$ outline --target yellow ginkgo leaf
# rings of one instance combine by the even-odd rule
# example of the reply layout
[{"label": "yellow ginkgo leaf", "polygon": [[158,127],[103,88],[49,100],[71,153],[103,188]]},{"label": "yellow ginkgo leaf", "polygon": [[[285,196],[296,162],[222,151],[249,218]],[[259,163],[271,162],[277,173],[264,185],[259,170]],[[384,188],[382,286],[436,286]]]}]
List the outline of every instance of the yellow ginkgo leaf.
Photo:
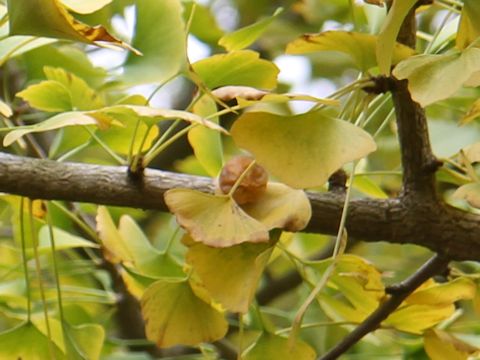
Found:
[{"label": "yellow ginkgo leaf", "polygon": [[8,9],[10,25],[10,35],[27,35],[72,40],[92,44],[106,43],[128,49],[134,52],[138,52],[129,45],[113,36],[102,26],[98,26],[92,27],[76,20],[58,0],[8,0]]},{"label": "yellow ginkgo leaf", "polygon": [[145,292],[141,300],[142,314],[146,323],[146,334],[148,339],[156,342],[159,347],[170,347],[176,345],[197,345],[202,342],[211,342],[222,338],[227,333],[228,325],[221,313],[195,295],[188,281],[184,280],[178,281],[171,281],[159,280],[151,285]]},{"label": "yellow ginkgo leaf", "polygon": [[226,248],[213,248],[203,244],[195,243],[190,246],[186,256],[186,260],[192,267],[200,282],[206,289],[212,297],[228,310],[235,312],[239,312],[246,313],[253,298],[261,275],[273,249],[271,245],[267,244],[253,244],[245,243]]},{"label": "yellow ginkgo leaf", "polygon": [[253,346],[246,350],[242,358],[245,360],[255,360],[278,359],[312,360],[316,358],[315,350],[302,340],[297,340],[292,343],[286,338],[276,335],[264,332],[258,339]]},{"label": "yellow ginkgo leaf", "polygon": [[173,189],[166,192],[164,196],[166,204],[175,215],[179,224],[186,229],[194,240],[215,247],[227,247],[246,242],[267,242],[269,238],[267,229],[263,224],[246,214],[235,202],[231,197],[224,195],[212,195],[189,189]]},{"label": "yellow ginkgo leaf", "polygon": [[471,356],[478,353],[480,349],[477,348],[458,339],[444,331],[433,329],[427,331],[424,336],[424,344],[425,350],[431,360],[442,360],[446,359],[451,360],[467,360]]}]

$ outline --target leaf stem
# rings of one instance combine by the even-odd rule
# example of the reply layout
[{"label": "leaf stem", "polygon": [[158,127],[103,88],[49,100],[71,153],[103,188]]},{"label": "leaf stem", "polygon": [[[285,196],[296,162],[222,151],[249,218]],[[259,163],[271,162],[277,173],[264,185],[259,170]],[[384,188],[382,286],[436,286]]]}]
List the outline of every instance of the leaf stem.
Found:
[{"label": "leaf stem", "polygon": [[111,157],[119,164],[117,165],[124,165],[125,163],[124,159],[123,159],[112,151],[97,135],[87,126],[83,125],[82,127],[83,127],[105,152]]},{"label": "leaf stem", "polygon": [[249,172],[253,167],[256,163],[255,159],[254,161],[253,159],[252,161],[237,179],[227,195],[230,197],[233,197],[233,195],[238,188]]},{"label": "leaf stem", "polygon": [[30,322],[31,320],[31,287],[28,268],[28,261],[26,253],[26,245],[25,228],[24,217],[25,205],[24,203],[26,198],[22,197],[20,199],[20,212],[19,216],[20,228],[20,233],[22,253],[22,260],[25,279],[26,288],[27,294],[27,321]]}]

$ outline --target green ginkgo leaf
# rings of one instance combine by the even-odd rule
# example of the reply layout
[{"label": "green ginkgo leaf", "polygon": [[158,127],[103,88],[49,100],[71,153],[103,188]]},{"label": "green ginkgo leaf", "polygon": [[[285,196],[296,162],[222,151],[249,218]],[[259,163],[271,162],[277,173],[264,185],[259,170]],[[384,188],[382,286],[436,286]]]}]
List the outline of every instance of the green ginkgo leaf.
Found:
[{"label": "green ginkgo leaf", "polygon": [[[93,242],[72,234],[63,230],[59,228],[53,227],[53,236],[55,244],[55,249],[56,251],[73,248],[98,248],[99,246]],[[50,231],[48,226],[44,226],[39,230],[38,241],[38,249],[42,252],[47,252],[51,251],[52,244]]]},{"label": "green ginkgo leaf", "polygon": [[251,347],[244,353],[242,358],[245,360],[255,360],[278,359],[312,360],[316,358],[316,354],[313,348],[306,343],[300,340],[295,340],[293,343],[287,338],[265,332],[260,335],[260,336],[252,347]]},{"label": "green ginkgo leaf", "polygon": [[223,35],[224,33],[218,24],[215,16],[209,7],[201,4],[194,0],[184,0],[182,2],[184,9],[184,17],[185,21],[188,21],[194,8],[193,18],[191,19],[190,32],[192,34],[201,41],[211,44],[216,44]]},{"label": "green ginkgo leaf", "polygon": [[141,300],[142,313],[146,324],[146,334],[148,339],[155,342],[160,347],[169,347],[177,345],[197,345],[202,342],[210,342],[221,339],[227,333],[228,325],[222,314],[207,303],[195,295],[188,281],[173,281],[159,280],[150,286],[145,292]]},{"label": "green ginkgo leaf", "polygon": [[265,31],[270,24],[274,21],[276,17],[282,13],[283,9],[280,8],[275,11],[273,15],[246,27],[237,30],[231,33],[226,34],[220,39],[218,43],[222,46],[228,51],[232,51],[244,49],[256,41]]},{"label": "green ginkgo leaf", "polygon": [[213,89],[218,87],[230,85],[249,86],[264,89],[272,89],[276,87],[279,70],[275,64],[267,60],[260,59],[259,53],[249,50],[240,50],[231,52],[227,54],[218,54],[199,61],[193,64],[193,69],[200,77],[207,87]]},{"label": "green ginkgo leaf", "polygon": [[[188,132],[188,140],[193,149],[196,158],[208,174],[213,177],[217,176],[223,165],[223,152],[221,134],[217,131],[203,126],[199,126],[192,129]],[[217,109],[215,101],[208,95],[204,95],[196,102],[193,108],[194,113],[202,117],[206,117],[216,112]],[[219,121],[218,116],[210,119],[211,122],[218,124]]]},{"label": "green ginkgo leaf", "polygon": [[475,347],[460,340],[445,331],[435,329],[427,330],[424,336],[424,347],[426,352],[431,360],[442,360],[446,359],[453,360],[466,360],[474,355],[478,355],[480,349]]},{"label": "green ginkgo leaf", "polygon": [[445,99],[454,94],[463,85],[470,85],[469,82],[473,85],[472,76],[476,73],[480,72],[480,48],[468,48],[460,52],[458,51],[450,53],[438,55],[420,55],[412,57],[403,61],[394,68],[393,75],[399,79],[408,79],[408,85],[412,98],[422,106],[426,106],[440,100]]},{"label": "green ginkgo leaf", "polygon": [[[0,333],[0,344],[3,344],[0,348],[0,358],[5,359],[17,359],[40,360],[44,360],[51,355],[58,360],[65,359],[65,356],[60,349],[45,336],[36,326],[29,322],[27,322],[9,330]],[[50,351],[54,352],[52,355]]]},{"label": "green ginkgo leaf", "polygon": [[312,212],[310,203],[307,196],[303,190],[293,189],[281,183],[268,183],[266,191],[254,202],[243,205],[243,210],[249,215],[263,224],[269,229],[279,228],[288,231],[294,232],[302,230],[308,223],[311,217]]},{"label": "green ginkgo leaf", "polygon": [[271,245],[267,244],[241,244],[225,248],[213,248],[203,244],[195,243],[189,247],[186,257],[187,263],[191,265],[199,279],[202,286],[204,286],[208,293],[226,309],[233,312],[239,312],[246,313],[252,300],[253,300],[260,277],[273,249]]},{"label": "green ginkgo leaf", "polygon": [[115,225],[106,207],[100,205],[97,212],[97,229],[108,258],[115,263],[122,262],[125,266],[130,267],[141,275],[153,278],[170,277],[174,277],[183,278],[184,276],[181,265],[169,255],[153,247],[144,233],[131,217],[125,215],[120,218],[118,229]]},{"label": "green ginkgo leaf", "polygon": [[70,96],[68,90],[61,84],[55,81],[43,81],[39,83],[31,85],[24,90],[16,94],[16,96],[28,102],[30,106],[39,110],[50,112],[55,112],[72,111],[72,106]]},{"label": "green ginkgo leaf", "polygon": [[295,188],[305,188],[323,185],[331,174],[347,163],[365,156],[376,149],[376,145],[372,137],[365,131],[345,121],[329,118],[319,111],[314,111],[294,116],[283,116],[271,113],[261,112],[249,112],[237,119],[232,128],[231,133],[236,144],[252,153],[260,165],[264,166],[270,173],[286,184]]},{"label": "green ginkgo leaf", "polygon": [[8,7],[10,30],[10,35],[29,35],[43,37],[72,40],[92,44],[99,44],[99,42],[104,42],[131,50],[136,51],[127,44],[109,34],[103,26],[92,27],[80,22],[76,20],[58,0],[7,0]]},{"label": "green ginkgo leaf", "polygon": [[478,21],[480,17],[480,2],[476,0],[464,0],[463,5],[460,22],[458,28],[456,39],[456,46],[460,49],[465,49],[469,45],[480,37],[480,25]]},{"label": "green ginkgo leaf", "polygon": [[[299,38],[288,44],[286,52],[290,54],[302,54],[323,51],[331,51],[340,52],[348,55],[359,70],[366,71],[378,65],[377,63],[375,51],[377,44],[378,36],[364,33],[341,31],[328,31],[316,34],[306,34]],[[414,50],[402,44],[395,43],[392,47],[393,55],[393,63],[395,64],[406,58],[415,54]]]},{"label": "green ginkgo leaf", "polygon": [[182,14],[181,0],[137,0],[136,5],[136,22],[135,31],[132,43],[135,48],[142,52],[143,56],[129,55],[124,65],[124,81],[130,84],[161,83],[180,73],[186,65],[186,41],[185,26]]},{"label": "green ginkgo leaf", "polygon": [[65,334],[65,345],[67,354],[69,359],[88,360],[99,360],[103,346],[105,335],[105,330],[101,325],[95,324],[85,324],[74,326],[68,324],[64,324]]},{"label": "green ginkgo leaf", "polygon": [[175,214],[178,223],[185,228],[194,240],[213,247],[227,247],[246,242],[267,242],[269,238],[267,228],[261,223],[247,215],[235,202],[231,197],[224,195],[212,195],[189,189],[173,189],[167,191],[164,196],[165,201],[171,212]]},{"label": "green ginkgo leaf", "polygon": [[41,38],[36,38],[32,36],[10,36],[0,40],[0,65],[2,65],[8,60],[32,50],[57,41],[55,39]]},{"label": "green ginkgo leaf", "polygon": [[104,126],[109,124],[103,124],[99,121],[100,119],[96,118],[94,113],[70,112],[65,112],[52,117],[35,125],[23,127],[19,129],[13,130],[6,135],[3,140],[3,145],[8,146],[27,134],[49,131],[71,126],[86,125],[91,125]]},{"label": "green ginkgo leaf", "polygon": [[394,0],[388,12],[387,17],[379,34],[376,49],[376,56],[380,72],[385,75],[390,74],[390,68],[394,60],[392,60],[397,37],[401,26],[405,18],[411,9],[419,1],[415,0]]}]

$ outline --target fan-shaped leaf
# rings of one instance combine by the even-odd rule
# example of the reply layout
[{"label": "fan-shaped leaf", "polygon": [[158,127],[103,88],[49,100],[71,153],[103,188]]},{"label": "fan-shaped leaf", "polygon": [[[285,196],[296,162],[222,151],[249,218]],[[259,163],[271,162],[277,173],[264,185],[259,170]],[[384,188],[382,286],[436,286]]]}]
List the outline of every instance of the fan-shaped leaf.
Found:
[{"label": "fan-shaped leaf", "polygon": [[424,336],[424,344],[425,350],[431,360],[442,360],[446,359],[453,360],[467,360],[469,357],[478,353],[480,349],[474,347],[458,339],[446,332],[439,330],[433,329],[427,331]]},{"label": "fan-shaped leaf", "polygon": [[464,0],[462,9],[461,18],[458,29],[457,33],[456,42],[456,46],[460,49],[464,49],[474,41],[480,37],[480,25],[478,21],[480,17],[480,3],[476,0]]},{"label": "fan-shaped leaf", "polygon": [[312,360],[316,358],[316,354],[313,348],[312,348],[306,343],[300,340],[296,340],[293,344],[290,344],[289,340],[290,339],[264,332],[258,339],[253,346],[244,353],[243,359],[248,360],[284,359],[308,360]]},{"label": "fan-shaped leaf", "polygon": [[265,167],[272,175],[276,176],[283,182],[295,188],[305,188],[323,185],[330,175],[346,163],[363,157],[376,149],[375,143],[370,135],[361,129],[347,122],[326,117],[320,110],[295,116],[283,116],[270,113],[258,112],[252,112],[242,115],[233,125],[231,133],[237,145],[253,153],[259,164]]}]

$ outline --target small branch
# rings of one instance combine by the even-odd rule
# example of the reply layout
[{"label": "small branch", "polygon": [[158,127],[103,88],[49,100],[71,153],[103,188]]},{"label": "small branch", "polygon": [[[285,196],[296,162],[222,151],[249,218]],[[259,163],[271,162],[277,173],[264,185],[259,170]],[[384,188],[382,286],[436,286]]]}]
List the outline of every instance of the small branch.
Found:
[{"label": "small branch", "polygon": [[347,351],[367,334],[377,329],[383,320],[387,319],[390,314],[395,311],[410,294],[427,280],[433,276],[442,272],[447,268],[450,259],[437,255],[435,255],[411,276],[399,284],[394,286],[395,290],[381,305],[352,332],[333,348],[318,359],[321,360],[327,360],[336,359]]}]

